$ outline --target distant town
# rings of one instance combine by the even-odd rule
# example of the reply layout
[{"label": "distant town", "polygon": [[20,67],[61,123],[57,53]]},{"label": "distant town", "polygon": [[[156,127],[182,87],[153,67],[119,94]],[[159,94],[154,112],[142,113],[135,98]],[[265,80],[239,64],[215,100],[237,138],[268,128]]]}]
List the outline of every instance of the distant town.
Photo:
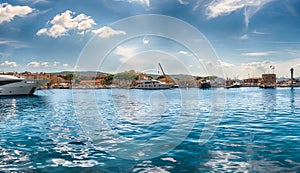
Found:
[{"label": "distant town", "polygon": [[129,88],[137,82],[137,81],[145,79],[152,80],[157,80],[161,82],[170,82],[174,84],[180,88],[201,88],[201,83],[204,81],[209,81],[212,88],[213,87],[257,87],[261,86],[282,87],[296,87],[300,86],[300,78],[294,78],[291,70],[291,78],[276,78],[276,74],[262,74],[262,77],[249,78],[241,80],[242,79],[226,79],[216,76],[196,76],[180,74],[176,75],[159,75],[147,74],[131,70],[115,74],[101,73],[103,72],[86,71],[76,72],[68,71],[53,73],[44,73],[42,72],[38,73],[30,72],[26,71],[21,73],[13,72],[1,73],[7,75],[11,75],[19,77],[23,77],[29,79],[38,79],[49,80],[49,82],[42,86],[41,89],[91,89],[114,88]]}]

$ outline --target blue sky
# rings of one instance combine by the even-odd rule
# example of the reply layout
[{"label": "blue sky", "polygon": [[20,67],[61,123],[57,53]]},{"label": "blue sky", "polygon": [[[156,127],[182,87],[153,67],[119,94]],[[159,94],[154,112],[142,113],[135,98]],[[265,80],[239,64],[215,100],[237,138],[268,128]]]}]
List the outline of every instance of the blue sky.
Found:
[{"label": "blue sky", "polygon": [[[275,72],[279,76],[288,77],[290,67],[294,67],[296,76],[300,76],[300,0],[177,0],[79,0],[75,2],[70,0],[59,1],[45,0],[11,0],[1,1],[0,12],[0,71],[28,71],[47,72],[79,69],[84,70],[101,70],[111,72],[115,72],[119,70],[126,70],[125,66],[139,70],[149,71],[152,67],[139,68],[141,64],[162,61],[168,73],[190,73],[196,75],[205,75],[214,74],[214,69],[222,67],[223,76],[243,78],[248,77],[256,77],[269,72],[271,65],[275,66]],[[193,33],[182,35],[179,40],[163,37],[153,36],[150,29],[142,35],[126,41],[111,48],[111,52],[107,55],[102,68],[98,63],[95,69],[80,67],[87,49],[95,39],[103,43],[113,43],[115,37],[125,37],[141,29],[138,23],[130,26],[121,25],[119,21],[133,16],[147,14],[159,14],[172,17],[194,27],[204,35],[198,35],[199,40],[204,39],[212,49],[207,48],[207,53],[197,53],[202,56],[200,64],[191,60],[193,45],[189,48],[183,46],[180,42],[189,41],[183,37],[192,38]],[[152,28],[167,27],[164,23],[155,23]],[[183,33],[184,28],[172,28],[179,35]],[[211,57],[207,54],[210,50],[216,53],[217,57]],[[151,59],[151,55],[162,56],[162,59]],[[130,64],[128,60],[138,66],[129,66],[126,62]],[[188,71],[178,67],[181,63]],[[144,57],[148,57],[146,61],[141,61]],[[102,49],[96,45],[97,49]]]}]

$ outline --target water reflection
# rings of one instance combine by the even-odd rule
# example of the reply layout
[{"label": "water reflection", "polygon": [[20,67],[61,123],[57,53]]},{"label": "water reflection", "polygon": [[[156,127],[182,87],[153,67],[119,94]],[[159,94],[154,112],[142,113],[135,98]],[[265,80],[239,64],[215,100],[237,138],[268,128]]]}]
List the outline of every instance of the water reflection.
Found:
[{"label": "water reflection", "polygon": [[243,161],[240,156],[244,154],[245,153],[240,152],[228,151],[220,151],[216,150],[218,151],[211,151],[211,159],[204,165],[211,168],[211,172],[225,172],[229,170],[236,172],[247,172],[247,171],[249,167],[250,166],[248,162]]},{"label": "water reflection", "polygon": [[15,117],[16,111],[16,99],[14,98],[2,98],[0,101],[1,110],[0,121],[7,121],[13,117],[14,115]]},{"label": "water reflection", "polygon": [[[264,90],[260,93],[262,93],[262,98],[263,108],[262,106],[265,115],[272,116],[276,110],[277,106],[277,90],[275,89],[261,89]],[[257,100],[252,100],[255,101]]]},{"label": "water reflection", "polygon": [[295,89],[293,88],[291,88],[290,93],[290,98],[289,96],[290,100],[290,104],[291,112],[294,113],[295,113]]}]

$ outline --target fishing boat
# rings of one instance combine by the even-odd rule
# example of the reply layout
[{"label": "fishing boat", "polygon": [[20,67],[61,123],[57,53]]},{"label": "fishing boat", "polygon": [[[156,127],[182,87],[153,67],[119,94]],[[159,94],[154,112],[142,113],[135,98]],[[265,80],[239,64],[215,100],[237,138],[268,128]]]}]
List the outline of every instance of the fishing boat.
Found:
[{"label": "fishing boat", "polygon": [[20,95],[33,95],[34,93],[39,87],[48,82],[48,80],[31,80],[19,77],[8,75],[0,75],[0,96]]}]

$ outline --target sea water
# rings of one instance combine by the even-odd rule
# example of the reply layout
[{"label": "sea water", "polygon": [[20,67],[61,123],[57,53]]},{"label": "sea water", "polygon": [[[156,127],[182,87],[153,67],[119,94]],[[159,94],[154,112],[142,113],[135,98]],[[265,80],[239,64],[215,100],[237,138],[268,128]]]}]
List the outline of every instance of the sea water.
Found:
[{"label": "sea water", "polygon": [[282,88],[272,89],[242,88],[225,89],[221,88],[208,90],[190,89],[152,90],[119,89],[81,90],[38,90],[35,96],[24,96],[0,97],[0,172],[6,172],[14,171],[19,172],[296,172],[300,171],[300,89]]}]

